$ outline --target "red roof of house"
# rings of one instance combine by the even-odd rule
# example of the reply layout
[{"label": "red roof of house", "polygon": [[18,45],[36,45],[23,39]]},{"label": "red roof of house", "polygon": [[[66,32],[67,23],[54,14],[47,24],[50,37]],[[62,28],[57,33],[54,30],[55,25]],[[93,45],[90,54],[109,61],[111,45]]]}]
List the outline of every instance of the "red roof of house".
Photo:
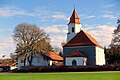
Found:
[{"label": "red roof of house", "polygon": [[1,63],[0,66],[11,66],[15,63],[8,62],[10,63]]},{"label": "red roof of house", "polygon": [[82,30],[74,36],[70,41],[63,46],[63,47],[67,47],[80,46],[97,46],[101,48],[104,48],[100,45],[99,44],[91,35],[86,32]]},{"label": "red roof of house", "polygon": [[63,60],[63,58],[54,52],[49,52],[49,54],[47,56],[54,60]]},{"label": "red roof of house", "polygon": [[63,59],[63,58],[54,52],[49,52],[49,53],[45,51],[40,51],[42,52],[36,52],[39,54],[45,55],[46,56],[53,60],[60,61],[64,60]]},{"label": "red roof of house", "polygon": [[75,9],[74,10],[70,19],[70,22],[67,24],[73,23],[80,24],[80,22],[79,18]]},{"label": "red roof of house", "polygon": [[81,51],[77,50],[73,52],[68,56],[66,57],[85,57],[82,53]]}]

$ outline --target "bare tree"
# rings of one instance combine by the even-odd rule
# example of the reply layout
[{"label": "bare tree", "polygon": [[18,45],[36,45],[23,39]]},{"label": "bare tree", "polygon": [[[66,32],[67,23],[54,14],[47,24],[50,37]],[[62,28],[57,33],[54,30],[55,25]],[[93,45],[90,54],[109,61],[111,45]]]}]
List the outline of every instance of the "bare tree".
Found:
[{"label": "bare tree", "polygon": [[[49,37],[45,32],[35,25],[33,25],[24,23],[22,24],[17,25],[14,31],[14,35],[12,36],[14,36],[14,40],[16,43],[16,50],[17,56],[24,55],[24,67],[26,64],[25,65],[26,61],[27,60],[28,60],[30,67],[32,64],[32,62],[34,53],[36,53],[36,51],[43,50],[41,49],[47,50],[49,51],[53,49],[52,48],[50,44],[50,39]],[[49,46],[51,49],[49,50]],[[45,47],[40,47],[43,46]]]}]

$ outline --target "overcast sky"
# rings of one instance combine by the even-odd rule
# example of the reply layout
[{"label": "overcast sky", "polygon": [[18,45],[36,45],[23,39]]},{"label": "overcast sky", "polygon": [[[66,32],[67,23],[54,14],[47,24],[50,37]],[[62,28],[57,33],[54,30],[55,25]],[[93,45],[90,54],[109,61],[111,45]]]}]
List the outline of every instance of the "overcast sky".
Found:
[{"label": "overcast sky", "polygon": [[67,27],[68,29],[67,25],[69,21],[69,17],[70,17],[72,13],[74,8],[74,3],[77,12],[80,18],[80,22],[82,23],[83,27],[83,29],[93,36],[102,46],[107,46],[109,45],[112,38],[112,33],[116,26],[117,19],[119,19],[120,17],[120,0],[0,0],[0,59],[3,54],[7,55],[8,58],[9,54],[9,53],[13,53],[15,49],[15,45],[13,40],[12,37],[14,29],[18,24],[23,23],[34,24],[38,25],[41,29],[43,29],[50,35],[51,41],[52,46],[56,46],[61,47],[61,42],[66,41]]}]

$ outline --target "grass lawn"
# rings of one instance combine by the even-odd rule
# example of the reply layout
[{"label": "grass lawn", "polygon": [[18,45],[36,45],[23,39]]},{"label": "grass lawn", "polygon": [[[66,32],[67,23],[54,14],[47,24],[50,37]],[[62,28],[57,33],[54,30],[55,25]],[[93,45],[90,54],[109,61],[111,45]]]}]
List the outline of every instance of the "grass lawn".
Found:
[{"label": "grass lawn", "polygon": [[75,72],[71,73],[73,72],[67,72],[69,73],[65,72],[63,73],[0,73],[0,80],[120,80],[120,72]]}]

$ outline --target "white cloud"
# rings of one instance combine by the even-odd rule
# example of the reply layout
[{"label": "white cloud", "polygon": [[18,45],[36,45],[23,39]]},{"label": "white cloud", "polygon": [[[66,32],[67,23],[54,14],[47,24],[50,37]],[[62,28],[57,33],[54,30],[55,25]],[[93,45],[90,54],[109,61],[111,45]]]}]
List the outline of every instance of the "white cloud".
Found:
[{"label": "white cloud", "polygon": [[65,13],[61,12],[56,12],[50,11],[44,8],[40,8],[39,6],[39,8],[35,8],[31,11],[29,11],[24,9],[8,6],[3,6],[5,7],[0,7],[0,17],[9,17],[18,16],[16,17],[21,16],[28,16],[35,17],[39,18],[40,21],[45,22],[49,21],[49,20],[53,21],[62,20],[69,20],[69,19],[66,15]]},{"label": "white cloud", "polygon": [[106,5],[102,8],[107,8],[115,6],[114,4],[109,4],[107,5]]},{"label": "white cloud", "polygon": [[109,11],[104,11],[103,15],[101,16],[102,18],[111,19],[116,19],[117,20],[119,18],[120,12],[118,11],[113,12]]},{"label": "white cloud", "polygon": [[101,17],[106,18],[113,19],[117,18],[117,17],[111,14],[106,14]]},{"label": "white cloud", "polygon": [[55,12],[45,9],[46,8],[35,8],[34,10],[33,8],[33,13],[30,13],[34,15],[34,16],[38,16],[41,20],[42,21],[44,22],[48,21],[49,18],[51,21],[62,20],[68,20],[68,19],[65,13],[61,12],[57,12],[53,11]]},{"label": "white cloud", "polygon": [[67,39],[66,35],[67,34],[63,35],[52,35],[50,36],[51,40],[51,43],[53,47],[55,46],[62,47],[61,44],[62,42],[66,42],[66,37]]},{"label": "white cloud", "polygon": [[57,33],[67,33],[67,30],[60,29],[56,27],[50,27],[46,28],[45,32],[46,30],[46,32]]},{"label": "white cloud", "polygon": [[66,13],[59,12],[55,12],[52,16],[52,18],[56,19],[60,20],[58,19],[63,20],[69,20],[69,18],[64,14]]},{"label": "white cloud", "polygon": [[84,28],[86,31],[94,37],[95,37],[96,40],[103,46],[108,46],[111,42],[113,30],[116,28],[114,26],[102,25],[98,25],[100,26],[96,26],[96,29],[92,27],[88,27]]},{"label": "white cloud", "polygon": [[62,31],[56,27],[49,27],[45,30],[48,32],[60,33]]},{"label": "white cloud", "polygon": [[42,19],[39,21],[46,22],[49,20],[43,19]]},{"label": "white cloud", "polygon": [[49,19],[51,14],[50,11],[45,9],[46,8],[39,8],[41,7],[37,8],[39,7],[35,8],[34,7],[33,11],[29,12],[33,15],[32,16],[38,17],[40,20],[40,21],[45,22],[49,20],[47,19]]},{"label": "white cloud", "polygon": [[42,29],[43,29],[48,33],[63,33],[61,34],[67,33],[67,29],[66,31],[67,25],[63,25],[60,24],[56,25],[44,26],[47,28],[42,27]]},{"label": "white cloud", "polygon": [[41,27],[41,28],[46,31],[46,34],[47,32],[50,36],[51,42],[51,44],[54,48],[56,46],[61,47],[61,44],[64,40],[66,43],[66,35],[68,31],[67,30],[67,25],[59,24],[55,25],[45,26],[47,28]]},{"label": "white cloud", "polygon": [[80,17],[80,19],[88,19],[95,18],[97,16],[85,14],[81,14]]},{"label": "white cloud", "polygon": [[84,18],[94,18],[96,16],[93,15],[89,15],[91,16],[87,16]]},{"label": "white cloud", "polygon": [[10,53],[14,52],[15,48],[14,41],[13,43],[13,38],[10,36],[8,36],[4,37],[0,36],[0,59],[2,55],[6,55],[6,57],[9,57],[9,53]]},{"label": "white cloud", "polygon": [[0,7],[0,16],[3,17],[17,16],[26,16],[24,15],[28,16],[32,16],[33,15],[29,13],[22,9],[13,7]]}]

